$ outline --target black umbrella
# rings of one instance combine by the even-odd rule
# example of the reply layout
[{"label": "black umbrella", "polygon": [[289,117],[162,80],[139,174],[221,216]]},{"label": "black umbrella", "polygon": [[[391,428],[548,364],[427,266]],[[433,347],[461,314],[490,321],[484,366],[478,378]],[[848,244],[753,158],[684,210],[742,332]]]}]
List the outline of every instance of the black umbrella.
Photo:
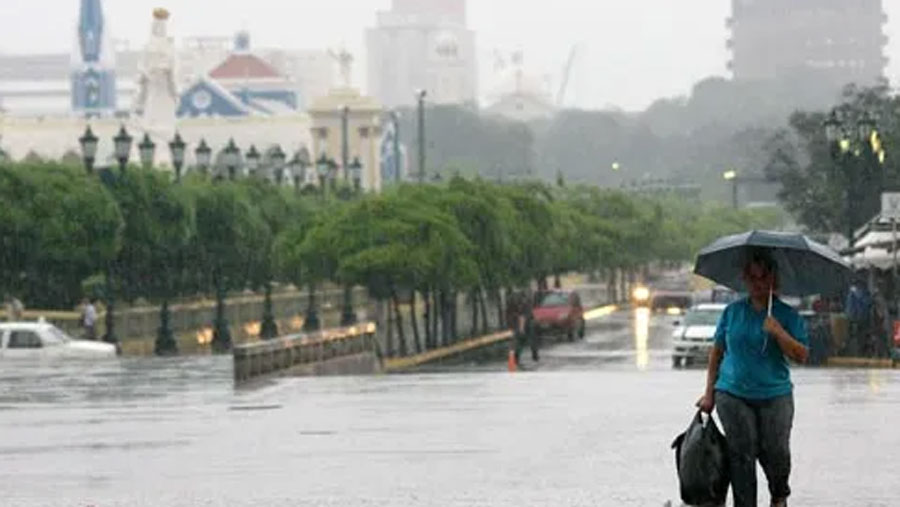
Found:
[{"label": "black umbrella", "polygon": [[700,251],[693,272],[737,291],[744,290],[742,271],[753,250],[765,249],[777,265],[779,291],[782,295],[803,297],[808,295],[841,293],[849,284],[852,274],[850,265],[833,250],[798,233],[791,233],[755,230],[739,234],[721,237]]}]

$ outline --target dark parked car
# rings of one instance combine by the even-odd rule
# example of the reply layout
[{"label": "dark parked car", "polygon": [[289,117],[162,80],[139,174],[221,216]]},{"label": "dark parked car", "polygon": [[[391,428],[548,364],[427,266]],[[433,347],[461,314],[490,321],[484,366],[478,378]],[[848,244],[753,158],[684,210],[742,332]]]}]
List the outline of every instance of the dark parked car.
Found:
[{"label": "dark parked car", "polygon": [[651,300],[651,310],[656,311],[663,311],[678,314],[682,313],[693,305],[693,297],[690,291],[662,290],[658,290],[653,293]]},{"label": "dark parked car", "polygon": [[582,303],[580,297],[577,292],[555,290],[543,294],[534,308],[533,313],[535,330],[540,334],[552,332],[565,332],[569,340],[574,340],[575,336],[583,338],[585,333],[585,326]]}]

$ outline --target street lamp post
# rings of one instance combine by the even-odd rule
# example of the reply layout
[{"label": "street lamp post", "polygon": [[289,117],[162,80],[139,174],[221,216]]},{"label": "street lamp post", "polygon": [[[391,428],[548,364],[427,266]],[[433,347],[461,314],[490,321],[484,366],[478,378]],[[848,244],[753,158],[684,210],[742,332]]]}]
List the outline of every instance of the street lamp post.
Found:
[{"label": "street lamp post", "polygon": [[115,156],[119,165],[120,172],[124,173],[127,166],[130,155],[133,139],[128,133],[123,124],[119,132],[113,139]]},{"label": "street lamp post", "polygon": [[250,149],[248,151],[245,156],[245,159],[248,172],[250,176],[256,176],[259,168],[261,155],[256,148],[255,145],[251,145]]},{"label": "street lamp post", "polygon": [[281,149],[280,145],[276,145],[270,152],[269,156],[274,176],[275,182],[279,188],[282,186],[284,181],[284,176],[286,156],[285,152]]},{"label": "street lamp post", "polygon": [[306,171],[310,164],[310,159],[308,150],[303,146],[295,155],[291,163],[292,173],[295,189],[295,191],[299,193],[302,189],[302,187],[306,180]]},{"label": "street lamp post", "polygon": [[196,165],[201,172],[206,173],[210,167],[212,152],[211,148],[206,143],[205,139],[202,138],[198,146],[195,150]]},{"label": "street lamp post", "polygon": [[349,167],[350,173],[353,183],[354,190],[358,192],[361,190],[361,185],[362,165],[358,157],[354,157],[353,161]]},{"label": "street lamp post", "polygon": [[143,169],[151,169],[153,166],[155,155],[156,144],[153,142],[148,133],[145,133],[143,139],[138,145],[139,156]]},{"label": "street lamp post", "polygon": [[186,144],[183,140],[177,130],[174,137],[169,143],[172,162],[175,172],[175,180],[176,182],[180,181],[182,169],[184,164],[186,148]]},{"label": "street lamp post", "polygon": [[236,179],[236,175],[240,160],[240,151],[232,137],[223,151],[223,161],[227,169],[228,177],[232,181]]},{"label": "street lamp post", "polygon": [[737,173],[734,169],[724,172],[723,177],[726,181],[730,181],[732,184],[732,203],[734,209],[738,209],[738,182]]},{"label": "street lamp post", "polygon": [[[857,195],[857,174],[852,172],[853,168],[857,163],[857,159],[863,158],[863,150],[869,152],[877,158],[879,165],[883,162],[885,156],[878,137],[874,120],[869,112],[865,112],[856,122],[855,126],[848,121],[844,121],[838,114],[837,110],[832,110],[829,116],[824,122],[825,136],[831,147],[830,153],[834,162],[839,165],[845,179],[848,249],[854,247],[854,230],[857,222],[855,202]],[[879,178],[880,192],[883,191],[883,176]]]},{"label": "street lamp post", "polygon": [[326,193],[327,178],[329,174],[330,166],[329,161],[324,151],[316,162],[316,166],[317,174],[319,178],[321,195],[324,196]]},{"label": "street lamp post", "polygon": [[90,125],[85,129],[85,133],[78,139],[81,147],[83,162],[87,173],[92,173],[94,168],[95,159],[99,140],[97,137],[92,131]]},{"label": "street lamp post", "polygon": [[418,170],[418,182],[423,184],[425,176],[425,164],[426,160],[425,147],[425,99],[427,92],[423,89],[417,91],[416,94],[418,110],[418,161],[419,165]]}]

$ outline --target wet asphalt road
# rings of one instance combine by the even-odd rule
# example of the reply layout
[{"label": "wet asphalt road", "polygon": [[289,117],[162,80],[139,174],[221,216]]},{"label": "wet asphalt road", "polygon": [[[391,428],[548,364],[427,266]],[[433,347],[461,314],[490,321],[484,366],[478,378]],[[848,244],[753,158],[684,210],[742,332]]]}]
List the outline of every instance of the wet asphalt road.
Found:
[{"label": "wet asphalt road", "polygon": [[[0,497],[2,506],[535,506],[660,506],[678,496],[670,443],[694,415],[691,406],[703,387],[703,370],[671,370],[668,321],[641,313],[622,312],[603,318],[584,341],[544,350],[541,365],[510,375],[502,363],[437,368],[423,373],[393,376],[280,379],[240,391],[233,388],[229,358],[131,359],[102,364],[3,364],[0,373]],[[900,444],[900,374],[891,371],[797,370],[792,506],[900,506],[900,486],[896,465]]]}]

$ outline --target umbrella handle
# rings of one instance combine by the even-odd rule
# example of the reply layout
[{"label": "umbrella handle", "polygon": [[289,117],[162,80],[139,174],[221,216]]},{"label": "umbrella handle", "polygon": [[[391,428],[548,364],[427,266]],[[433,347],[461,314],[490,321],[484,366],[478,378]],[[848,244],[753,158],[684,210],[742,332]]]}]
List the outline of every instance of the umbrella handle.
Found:
[{"label": "umbrella handle", "polygon": [[[773,291],[773,288],[774,287],[770,286],[768,301],[768,316],[771,317],[772,315]],[[764,355],[766,351],[768,343],[768,334],[764,332],[763,342],[763,346],[761,352]]]}]

